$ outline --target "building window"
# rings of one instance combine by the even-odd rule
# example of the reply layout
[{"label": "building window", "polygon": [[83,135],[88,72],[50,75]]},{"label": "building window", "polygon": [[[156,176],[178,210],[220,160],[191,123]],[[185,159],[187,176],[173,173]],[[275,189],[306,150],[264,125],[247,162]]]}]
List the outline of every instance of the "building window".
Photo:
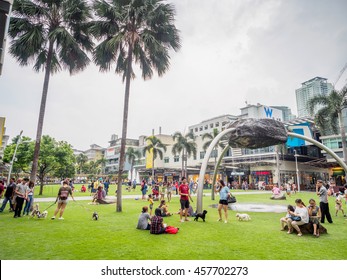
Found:
[{"label": "building window", "polygon": [[199,131],[202,131],[203,129],[202,125],[199,129]]},{"label": "building window", "polygon": [[175,156],[174,158],[174,162],[179,162],[179,156]]},{"label": "building window", "polygon": [[211,157],[213,158],[217,158],[218,156],[218,150],[212,150]]},{"label": "building window", "polygon": [[190,132],[193,133],[195,131],[192,129],[190,129]]},{"label": "building window", "polygon": [[200,154],[200,159],[204,159],[205,154],[206,152],[205,151],[201,151]]},{"label": "building window", "polygon": [[196,127],[195,130],[195,132],[198,132],[198,127]]},{"label": "building window", "polygon": [[197,160],[197,155],[195,153],[193,156],[194,161],[195,160]]},{"label": "building window", "polygon": [[169,157],[165,157],[164,159],[164,163],[169,163]]},{"label": "building window", "polygon": [[212,122],[210,125],[210,128],[213,128],[214,126],[214,124]]},{"label": "building window", "polygon": [[207,130],[208,129],[208,125],[205,125],[204,129]]},{"label": "building window", "polygon": [[219,127],[219,123],[218,121],[215,125],[215,127]]}]

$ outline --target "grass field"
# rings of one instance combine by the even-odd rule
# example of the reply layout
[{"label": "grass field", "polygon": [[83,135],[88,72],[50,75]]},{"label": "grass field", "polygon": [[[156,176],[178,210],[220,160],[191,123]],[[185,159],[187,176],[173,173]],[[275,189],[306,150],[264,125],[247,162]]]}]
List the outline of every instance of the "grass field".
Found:
[{"label": "grass field", "polygon": [[[178,214],[171,217],[164,218],[164,222],[180,228],[179,233],[175,235],[152,235],[148,232],[135,229],[142,206],[147,205],[146,201],[131,199],[123,199],[123,213],[116,213],[116,204],[102,205],[89,205],[90,200],[76,202],[70,201],[64,214],[65,221],[23,217],[15,220],[12,213],[8,213],[8,207],[0,216],[0,223],[2,244],[0,252],[0,259],[5,260],[151,260],[157,259],[164,260],[214,260],[218,259],[235,260],[345,260],[347,256],[346,228],[347,220],[339,213],[338,217],[333,216],[334,224],[324,223],[329,233],[318,238],[313,238],[310,234],[299,237],[295,234],[289,235],[285,232],[280,231],[279,220],[285,213],[264,213],[248,212],[253,219],[248,222],[237,222],[235,216],[235,211],[229,211],[229,224],[217,222],[218,215],[217,210],[208,206],[217,203],[208,196],[204,196],[204,207],[208,212],[206,221],[180,223]],[[302,198],[306,203],[310,197],[318,198],[314,193],[301,193],[291,197],[284,201],[271,201],[268,194],[241,195],[235,191],[238,203],[294,204],[295,198]],[[177,212],[179,208],[179,200],[176,196],[169,204],[170,212]],[[97,222],[91,219],[93,210],[99,212],[100,218]],[[39,207],[43,209],[53,202],[41,202]],[[334,214],[334,207],[333,198],[330,198],[330,211]],[[54,206],[48,210],[50,218],[54,210]],[[138,189],[136,197],[140,196]],[[76,196],[82,195],[76,192]]]}]

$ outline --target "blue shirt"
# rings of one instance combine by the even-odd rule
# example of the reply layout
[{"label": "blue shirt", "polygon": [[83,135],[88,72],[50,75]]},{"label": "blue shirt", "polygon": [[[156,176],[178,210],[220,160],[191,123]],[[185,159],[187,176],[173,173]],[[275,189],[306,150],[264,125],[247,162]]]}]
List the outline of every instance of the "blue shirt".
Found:
[{"label": "blue shirt", "polygon": [[227,200],[228,194],[230,191],[228,187],[226,186],[225,186],[221,189],[220,194],[220,200]]}]

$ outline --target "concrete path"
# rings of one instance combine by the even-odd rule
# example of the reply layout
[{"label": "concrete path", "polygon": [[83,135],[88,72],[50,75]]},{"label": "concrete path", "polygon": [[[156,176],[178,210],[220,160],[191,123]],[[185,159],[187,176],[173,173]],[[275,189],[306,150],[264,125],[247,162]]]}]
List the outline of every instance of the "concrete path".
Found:
[{"label": "concrete path", "polygon": [[[237,192],[233,192],[231,189],[232,194],[236,196],[242,195],[246,195],[265,194],[270,194],[273,192],[269,191],[251,191]],[[34,199],[35,202],[54,202],[56,199],[56,197],[52,197],[42,198],[36,196]],[[122,198],[125,199],[132,199],[141,198],[141,195],[137,194],[134,194],[130,195],[123,195]],[[92,196],[83,196],[79,197],[75,197],[76,202],[77,201],[85,201],[92,200]],[[117,198],[114,196],[108,196],[107,195],[106,200],[114,200]],[[204,193],[204,196],[211,196],[211,193]],[[177,195],[172,195],[172,197],[180,197]],[[191,195],[194,196],[198,196],[195,194]]]}]

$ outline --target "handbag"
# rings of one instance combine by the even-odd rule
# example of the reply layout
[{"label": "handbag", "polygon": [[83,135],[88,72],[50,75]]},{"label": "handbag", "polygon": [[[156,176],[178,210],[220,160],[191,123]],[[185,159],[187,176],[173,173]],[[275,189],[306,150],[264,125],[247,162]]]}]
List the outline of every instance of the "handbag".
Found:
[{"label": "handbag", "polygon": [[294,221],[301,221],[301,217],[299,216],[290,216],[289,218]]},{"label": "handbag", "polygon": [[236,199],[233,195],[229,195],[231,196],[228,196],[227,200],[228,204],[231,203],[236,203]]}]

